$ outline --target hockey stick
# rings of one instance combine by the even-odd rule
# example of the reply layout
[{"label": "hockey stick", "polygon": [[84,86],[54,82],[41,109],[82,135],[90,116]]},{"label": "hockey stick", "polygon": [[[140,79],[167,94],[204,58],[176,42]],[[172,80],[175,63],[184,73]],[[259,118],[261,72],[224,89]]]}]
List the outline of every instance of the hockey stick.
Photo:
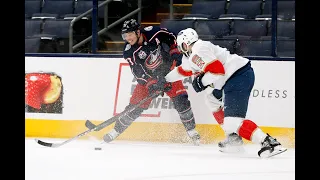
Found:
[{"label": "hockey stick", "polygon": [[90,120],[86,120],[85,126],[89,129],[94,129],[94,131],[99,131],[104,128],[110,125],[115,122],[118,118],[125,115],[130,112],[134,110],[145,102],[151,98],[152,99],[156,97],[162,93],[162,91],[155,93],[150,95],[143,99],[137,104],[133,105],[130,109],[128,109],[109,119],[98,125],[93,124]]},{"label": "hockey stick", "polygon": [[85,131],[72,138],[69,139],[61,143],[50,143],[42,141],[38,139],[35,139],[35,141],[39,144],[43,146],[56,148],[68,143],[81,137],[93,131],[97,131],[100,130],[116,121],[118,118],[122,116],[127,114],[127,113],[132,111],[136,108],[141,105],[145,102],[151,98],[152,99],[156,97],[162,93],[162,91],[161,91],[153,94],[151,94],[142,100],[137,104],[126,110],[107,120],[103,122],[96,126],[94,124],[92,127]]},{"label": "hockey stick", "polygon": [[[93,124],[90,120],[86,120],[85,125],[88,129],[94,129],[95,127],[95,131],[99,131],[104,128],[108,126],[114,122],[120,117],[118,116],[114,116],[114,117],[108,120],[107,120],[101,124],[97,125]],[[150,98],[152,98],[152,99],[160,95],[164,96],[163,95],[163,93],[169,91],[171,89],[172,85],[171,83],[166,86],[163,91],[159,91],[155,93],[150,95],[143,99],[137,104],[133,106],[130,110],[123,114],[121,113],[119,114],[125,115],[129,112],[133,111],[135,109],[141,105]],[[99,126],[101,127],[96,127]],[[104,123],[106,124],[103,124]]]}]

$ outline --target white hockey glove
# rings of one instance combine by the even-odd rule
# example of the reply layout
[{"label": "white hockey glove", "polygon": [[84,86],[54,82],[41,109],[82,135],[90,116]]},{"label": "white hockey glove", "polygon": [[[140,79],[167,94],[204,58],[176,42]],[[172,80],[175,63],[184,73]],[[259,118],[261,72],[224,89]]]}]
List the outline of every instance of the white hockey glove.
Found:
[{"label": "white hockey glove", "polygon": [[224,95],[224,94],[222,90],[220,90],[214,89],[209,86],[206,90],[207,93],[205,97],[206,101],[206,103],[212,112],[216,112],[217,111],[224,106],[224,101],[223,103]]}]

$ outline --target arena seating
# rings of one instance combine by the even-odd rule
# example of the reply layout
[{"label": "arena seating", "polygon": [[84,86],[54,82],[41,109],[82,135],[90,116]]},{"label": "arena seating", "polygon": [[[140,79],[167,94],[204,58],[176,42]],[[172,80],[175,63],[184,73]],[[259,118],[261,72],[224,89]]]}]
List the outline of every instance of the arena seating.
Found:
[{"label": "arena seating", "polygon": [[[246,56],[271,56],[271,37],[272,33],[271,18],[271,4],[272,0],[193,0],[189,14],[185,14],[182,19],[163,19],[159,22],[159,26],[170,30],[177,34],[181,30],[190,27],[195,29],[198,33],[201,39],[208,40],[214,43],[230,50],[230,52]],[[45,44],[51,44],[50,47],[57,46],[56,48],[50,48],[49,52],[68,52],[68,45],[70,20],[92,8],[92,0],[25,0],[25,31],[26,47],[30,41],[44,41],[47,43],[40,43],[41,49],[49,49],[41,47]],[[277,38],[277,56],[295,56],[295,0],[277,0],[278,7]],[[91,13],[73,26],[74,42],[78,42],[91,35]],[[99,8],[98,15],[99,20],[104,18],[104,8]],[[117,8],[109,8],[109,14]]]},{"label": "arena seating", "polygon": [[230,25],[231,27],[231,21],[229,20],[220,20],[216,19],[214,20],[195,20],[196,22],[194,28],[197,31],[200,38],[204,39],[209,40],[216,38],[223,38],[221,37],[226,36],[230,35],[231,31]]},{"label": "arena seating", "polygon": [[[41,16],[41,14],[43,14],[50,17],[51,13],[53,17],[63,18],[65,14],[72,14],[74,10],[74,2],[70,0],[59,1],[53,0],[47,0],[43,2],[40,14],[37,14],[37,16]],[[34,17],[34,15],[31,16]]]},{"label": "arena seating", "polygon": [[247,19],[254,19],[256,16],[261,14],[261,1],[253,1],[255,0],[247,1],[239,1],[231,0],[228,4],[226,13],[229,14],[239,14],[246,15]]},{"label": "arena seating", "polygon": [[[186,14],[184,18],[207,18],[212,19],[219,18],[223,14],[229,16],[223,16],[231,18],[234,17],[238,20],[239,15],[244,15],[248,19],[255,19],[256,16],[260,16],[262,15],[268,17],[272,14],[272,0],[205,0],[207,1],[201,0],[194,0],[191,10],[190,14]],[[278,15],[283,16],[285,20],[291,20],[295,13],[295,0],[278,0],[277,3],[278,11]]]},{"label": "arena seating", "polygon": [[278,40],[277,43],[277,56],[282,57],[295,57],[295,40],[293,39],[289,39],[291,40]]},{"label": "arena seating", "polygon": [[[284,20],[282,21],[278,21],[277,26],[277,35],[279,36],[283,36],[288,37],[292,39],[295,39],[295,21],[289,20]],[[270,30],[272,29],[270,26]]]},{"label": "arena seating", "polygon": [[[278,15],[283,15],[285,20],[291,20],[292,18],[295,14],[295,1],[293,0],[278,0],[277,3],[277,7]],[[271,7],[272,0],[265,0],[265,1],[262,14],[271,14],[272,12],[272,5]]]},{"label": "arena seating", "polygon": [[25,53],[38,53],[40,49],[40,38],[38,37],[31,37],[29,38],[25,38]]},{"label": "arena seating", "polygon": [[25,15],[26,19],[32,18],[31,17],[32,15],[36,13],[40,13],[41,12],[42,0],[35,0],[31,1],[25,0]]},{"label": "arena seating", "polygon": [[176,20],[176,19],[174,20],[166,19],[161,22],[160,27],[165,28],[166,28],[171,31],[175,33],[176,34],[183,29],[190,27],[194,27],[195,20],[190,19],[182,20]]},{"label": "arena seating", "polygon": [[[25,22],[25,38],[30,38],[39,37],[42,41],[46,41],[45,45],[52,46],[56,46],[55,51],[51,51],[54,49],[50,48],[49,47],[50,51],[45,51],[47,52],[55,52],[64,53],[68,52],[69,36],[69,31],[71,19],[48,19],[44,20],[38,19],[26,19]],[[81,34],[83,32],[77,32],[74,27],[73,30],[73,34],[74,42],[79,42],[88,36],[89,32],[85,33],[85,35]]]},{"label": "arena seating", "polygon": [[[194,20],[190,19],[183,20],[163,20],[160,27],[166,27],[169,29],[175,29],[172,31],[177,32],[188,27],[194,28],[198,33],[200,38],[204,40],[208,40],[212,42],[227,48],[230,52],[234,52],[241,55],[248,56],[271,56],[271,28],[270,21],[262,20],[229,20],[209,19],[211,20],[198,19]],[[295,30],[294,21],[285,20],[287,21],[278,21],[278,38],[279,42],[278,49],[279,53],[278,56],[294,56],[295,46],[294,47],[295,39]],[[238,41],[238,46],[232,42]],[[234,44],[234,47],[229,45]]]},{"label": "arena seating", "polygon": [[31,37],[36,34],[40,34],[42,26],[42,21],[40,20],[25,20],[25,38],[30,37]]},{"label": "arena seating", "polygon": [[210,19],[218,18],[221,14],[225,14],[225,11],[227,2],[223,0],[224,1],[194,1],[194,4],[193,2],[190,14],[184,16],[187,17],[195,17],[212,18]]},{"label": "arena seating", "polygon": [[268,21],[260,20],[233,20],[232,23],[233,21],[231,28],[231,35],[243,35],[255,37],[267,36],[268,32]]}]

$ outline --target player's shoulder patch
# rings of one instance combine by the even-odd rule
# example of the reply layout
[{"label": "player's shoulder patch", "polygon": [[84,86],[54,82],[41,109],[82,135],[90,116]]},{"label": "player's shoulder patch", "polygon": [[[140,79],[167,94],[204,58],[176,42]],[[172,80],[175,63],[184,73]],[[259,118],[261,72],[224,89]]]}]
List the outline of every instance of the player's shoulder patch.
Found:
[{"label": "player's shoulder patch", "polygon": [[151,31],[153,28],[153,26],[148,26],[143,29],[146,31]]},{"label": "player's shoulder patch", "polygon": [[125,51],[129,50],[131,47],[131,45],[129,44],[127,44],[124,50]]}]

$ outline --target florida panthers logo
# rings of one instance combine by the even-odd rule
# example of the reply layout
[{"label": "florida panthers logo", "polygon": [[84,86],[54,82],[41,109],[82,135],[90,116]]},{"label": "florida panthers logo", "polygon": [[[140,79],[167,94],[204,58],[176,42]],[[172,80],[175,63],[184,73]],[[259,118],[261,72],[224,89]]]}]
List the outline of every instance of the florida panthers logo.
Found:
[{"label": "florida panthers logo", "polygon": [[204,67],[205,63],[201,58],[202,57],[199,57],[196,53],[192,58],[192,62],[196,65],[201,69]]},{"label": "florida panthers logo", "polygon": [[158,66],[162,64],[163,60],[162,59],[160,45],[158,48],[153,51],[150,51],[150,53],[148,57],[146,58],[145,63],[145,67],[149,69],[150,70],[155,70]]}]

